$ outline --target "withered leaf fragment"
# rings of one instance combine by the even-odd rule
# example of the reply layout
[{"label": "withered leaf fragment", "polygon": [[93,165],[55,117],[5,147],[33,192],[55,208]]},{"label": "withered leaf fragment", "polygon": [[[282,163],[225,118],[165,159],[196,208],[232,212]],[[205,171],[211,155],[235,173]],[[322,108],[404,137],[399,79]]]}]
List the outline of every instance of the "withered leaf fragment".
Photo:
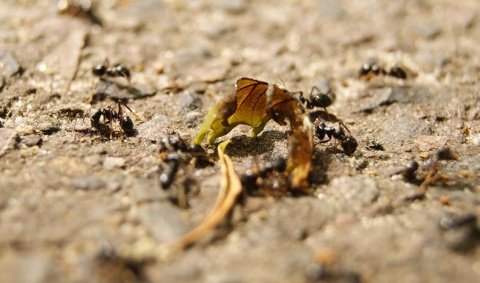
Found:
[{"label": "withered leaf fragment", "polygon": [[197,134],[197,136],[191,141],[195,144],[201,144],[206,136],[208,144],[212,144],[214,140],[220,137],[229,133],[235,126],[229,125],[228,122],[228,118],[235,112],[236,108],[236,104],[235,95],[230,95],[223,98],[214,106],[210,110],[207,114],[205,120]]},{"label": "withered leaf fragment", "polygon": [[313,150],[313,126],[309,119],[305,106],[301,102],[293,93],[280,86],[249,78],[242,78],[236,81],[236,93],[222,99],[209,111],[203,124],[193,142],[200,145],[206,137],[208,145],[212,143],[215,139],[227,134],[237,125],[244,124],[252,127],[252,135],[255,136],[262,131],[268,121],[272,119],[280,125],[285,125],[289,122],[291,129],[291,134],[289,138],[289,154],[287,172],[290,176],[291,189],[304,189],[308,184],[307,179],[310,169],[311,157]]},{"label": "withered leaf fragment", "polygon": [[234,207],[236,200],[242,189],[240,179],[234,170],[233,164],[229,156],[224,153],[225,149],[229,142],[229,141],[221,143],[218,148],[218,154],[221,165],[222,175],[221,186],[214,208],[204,221],[198,226],[171,244],[171,247],[178,249],[183,249],[194,243],[207,232],[216,227],[220,222]]}]

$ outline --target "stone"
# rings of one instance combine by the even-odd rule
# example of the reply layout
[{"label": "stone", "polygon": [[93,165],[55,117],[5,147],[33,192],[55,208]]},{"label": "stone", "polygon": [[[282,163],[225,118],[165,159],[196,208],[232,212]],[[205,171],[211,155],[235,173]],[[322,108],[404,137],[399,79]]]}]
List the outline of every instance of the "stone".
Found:
[{"label": "stone", "polygon": [[1,128],[0,129],[0,156],[4,155],[9,149],[13,149],[15,146],[18,140],[18,135],[16,131],[11,129]]},{"label": "stone", "polygon": [[170,124],[171,122],[170,118],[165,115],[155,115],[149,120],[137,126],[137,132],[138,130],[137,138],[144,139],[154,142],[158,141],[161,137],[167,134],[170,128]]},{"label": "stone", "polygon": [[338,177],[332,180],[330,186],[334,188],[333,192],[336,196],[341,206],[350,211],[359,211],[368,207],[378,199],[379,195],[379,191],[375,180],[366,176],[359,175],[354,177],[344,176]]},{"label": "stone", "polygon": [[0,50],[0,77],[9,77],[14,75],[20,72],[20,66],[16,59],[10,53]]},{"label": "stone", "polygon": [[156,202],[140,205],[138,208],[138,213],[140,220],[143,224],[151,233],[154,238],[161,243],[169,242],[174,240],[185,234],[188,230],[189,227],[181,217],[181,211],[168,202]]},{"label": "stone", "polygon": [[97,190],[105,187],[105,182],[100,178],[96,176],[77,176],[79,177],[75,177],[71,178],[70,183],[74,188],[81,190]]},{"label": "stone", "polygon": [[42,141],[42,137],[40,135],[32,134],[33,135],[29,135],[22,137],[23,144],[24,143],[26,146],[31,147],[37,145],[41,145]]},{"label": "stone", "polygon": [[201,97],[199,94],[195,93],[187,93],[189,92],[179,95],[177,100],[180,107],[180,112],[182,113],[186,113],[192,110],[202,109],[202,104]]},{"label": "stone", "polygon": [[247,4],[245,0],[217,0],[216,3],[218,7],[224,10],[229,13],[235,14],[239,14],[245,11],[247,7]]},{"label": "stone", "polygon": [[125,164],[125,159],[120,157],[111,157],[109,156],[104,159],[103,166],[106,170],[110,170],[116,168],[120,168],[124,166]]},{"label": "stone", "polygon": [[203,117],[201,116],[203,115],[199,112],[195,111],[191,111],[185,115],[185,123],[188,128],[192,128],[196,127],[199,121],[199,118]]},{"label": "stone", "polygon": [[158,181],[152,179],[142,178],[132,178],[127,180],[125,186],[130,192],[133,199],[138,203],[150,202],[167,200],[168,196],[165,191],[160,188]]}]

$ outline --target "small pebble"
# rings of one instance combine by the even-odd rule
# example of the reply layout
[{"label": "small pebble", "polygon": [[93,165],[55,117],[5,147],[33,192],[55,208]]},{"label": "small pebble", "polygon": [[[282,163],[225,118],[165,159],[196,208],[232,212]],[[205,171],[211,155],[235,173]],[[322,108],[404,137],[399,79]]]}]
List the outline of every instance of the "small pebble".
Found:
[{"label": "small pebble", "polygon": [[449,248],[455,251],[460,252],[466,252],[471,250],[475,248],[477,244],[478,240],[479,230],[477,227],[477,217],[473,214],[468,213],[466,214],[447,214],[443,216],[440,220],[439,225],[442,231],[444,241]]},{"label": "small pebble", "polygon": [[196,127],[197,124],[200,117],[201,117],[201,113],[199,112],[194,111],[187,113],[185,117],[185,123],[188,128],[192,128]]},{"label": "small pebble", "polygon": [[88,165],[90,166],[94,166],[101,163],[101,156],[98,154],[93,154],[89,155],[84,158],[84,162]]},{"label": "small pebble", "polygon": [[16,142],[18,138],[18,133],[14,130],[4,128],[0,128],[0,156],[1,156],[6,153],[7,150],[15,147]]},{"label": "small pebble", "polygon": [[475,134],[477,135],[473,135],[472,139],[472,143],[477,146],[479,146],[480,144],[480,134]]},{"label": "small pebble", "polygon": [[178,50],[176,54],[177,61],[180,63],[188,63],[192,61],[209,58],[212,54],[213,52],[211,48],[203,46],[194,46],[192,47],[185,47]]},{"label": "small pebble", "polygon": [[101,188],[105,186],[105,182],[98,177],[94,176],[83,176],[79,177],[75,177],[70,180],[70,184],[75,188],[81,190],[96,190]]},{"label": "small pebble", "polygon": [[178,102],[180,107],[180,111],[183,113],[187,113],[187,112],[192,110],[201,109],[202,107],[202,102],[199,94],[194,93],[184,93],[178,96]]},{"label": "small pebble", "polygon": [[42,133],[46,135],[50,135],[59,131],[60,129],[58,126],[53,124],[53,123],[48,122],[44,122],[37,125],[37,129],[41,131]]},{"label": "small pebble", "polygon": [[161,243],[164,242],[168,242],[177,239],[188,231],[188,226],[182,218],[181,211],[168,202],[155,202],[142,205],[138,208],[139,218],[144,227],[148,227],[148,229],[154,239]]},{"label": "small pebble", "polygon": [[20,71],[20,66],[16,59],[9,53],[0,50],[0,77],[8,77],[12,76],[16,74]]},{"label": "small pebble", "polygon": [[165,115],[157,114],[158,115],[154,115],[151,120],[152,121],[156,123],[165,124],[169,124],[170,122],[170,121],[169,117]]},{"label": "small pebble", "polygon": [[114,168],[120,168],[124,166],[125,165],[125,161],[123,158],[119,157],[106,157],[103,163],[103,165],[104,169],[109,170],[113,169]]},{"label": "small pebble", "polygon": [[306,275],[308,279],[312,281],[316,281],[320,280],[324,277],[325,273],[325,268],[321,265],[317,263],[310,263],[306,268]]},{"label": "small pebble", "polygon": [[32,134],[33,135],[28,135],[23,137],[22,140],[25,145],[29,147],[36,146],[36,145],[40,145],[42,142],[42,138],[40,135]]},{"label": "small pebble", "polygon": [[442,31],[440,27],[432,25],[422,25],[424,26],[419,26],[415,27],[413,32],[417,35],[427,40],[431,40],[438,36]]},{"label": "small pebble", "polygon": [[379,190],[376,182],[374,179],[364,176],[359,175],[352,177],[345,176],[334,178],[331,183],[332,187],[336,187],[335,193],[339,201],[343,206],[347,207],[351,210],[358,211],[364,208],[370,207],[372,203],[376,201],[379,195]]},{"label": "small pebble", "polygon": [[246,9],[247,4],[245,0],[220,0],[216,2],[219,7],[227,12],[234,14],[238,14],[244,12]]},{"label": "small pebble", "polygon": [[168,197],[164,190],[161,190],[157,181],[155,180],[143,178],[139,178],[137,179],[130,179],[127,181],[125,186],[131,188],[130,192],[131,192],[132,196],[136,201],[138,203],[166,200]]}]

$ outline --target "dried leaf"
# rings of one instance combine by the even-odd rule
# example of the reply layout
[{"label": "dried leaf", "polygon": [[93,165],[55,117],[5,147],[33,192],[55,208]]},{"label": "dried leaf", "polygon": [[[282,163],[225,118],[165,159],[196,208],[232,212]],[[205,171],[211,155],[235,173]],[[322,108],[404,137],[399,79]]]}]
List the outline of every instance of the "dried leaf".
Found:
[{"label": "dried leaf", "polygon": [[224,135],[228,134],[236,125],[229,125],[227,120],[236,110],[236,104],[235,95],[229,95],[218,102],[207,114],[205,120],[196,136],[192,141],[193,143],[197,144],[201,144],[206,136],[208,144],[210,144],[216,139]]},{"label": "dried leaf", "polygon": [[224,154],[225,149],[229,142],[229,141],[221,143],[218,148],[218,155],[221,163],[222,173],[221,189],[220,190],[214,208],[207,218],[197,227],[171,244],[172,247],[178,249],[183,249],[194,243],[207,232],[216,227],[221,220],[233,209],[237,198],[243,189],[239,178],[235,171],[231,160],[228,155]]},{"label": "dried leaf", "polygon": [[[303,189],[308,187],[308,177],[311,167],[311,158],[313,151],[313,126],[309,118],[305,115],[302,122],[297,125],[292,133],[289,137],[288,142],[289,157],[287,167],[287,172],[290,172],[290,185],[292,189]],[[291,120],[291,125],[295,125]]]},{"label": "dried leaf", "polygon": [[245,124],[252,127],[252,135],[255,136],[262,131],[268,121],[272,119],[280,125],[287,125],[286,120],[289,121],[292,133],[289,138],[289,158],[287,172],[291,174],[291,188],[296,189],[303,189],[308,185],[307,178],[309,173],[313,148],[313,127],[309,119],[307,111],[301,101],[291,92],[277,85],[249,78],[240,78],[236,84],[236,94],[225,98],[212,108],[207,115],[205,121],[193,142],[199,145],[207,137],[208,144],[212,143],[215,139],[229,133],[236,125]]},{"label": "dried leaf", "polygon": [[255,136],[262,131],[266,124],[271,118],[267,110],[267,96],[265,95],[270,86],[265,82],[247,78],[242,78],[237,81],[236,86],[236,98],[237,108],[234,114],[228,118],[228,124],[234,126],[242,124],[247,124],[253,128],[252,135]]}]

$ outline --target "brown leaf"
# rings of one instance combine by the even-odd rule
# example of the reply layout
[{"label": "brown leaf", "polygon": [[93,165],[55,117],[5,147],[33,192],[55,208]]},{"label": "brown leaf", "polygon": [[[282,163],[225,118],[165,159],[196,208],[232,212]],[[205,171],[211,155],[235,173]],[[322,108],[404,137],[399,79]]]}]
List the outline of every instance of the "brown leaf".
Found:
[{"label": "brown leaf", "polygon": [[218,155],[221,163],[222,173],[222,178],[221,187],[214,208],[207,218],[198,226],[171,244],[172,247],[176,249],[183,249],[196,242],[207,232],[216,227],[219,223],[233,208],[237,198],[243,189],[239,178],[235,171],[231,160],[228,155],[224,154],[225,149],[229,142],[229,141],[221,143],[218,147]]},{"label": "brown leaf", "polygon": [[249,78],[240,78],[236,84],[236,96],[229,96],[223,99],[210,110],[202,126],[193,142],[199,145],[207,136],[207,141],[210,145],[215,139],[226,134],[238,125],[245,124],[252,127],[252,135],[255,136],[262,131],[268,121],[272,119],[280,125],[286,125],[289,120],[292,133],[289,138],[289,157],[287,171],[290,175],[292,189],[304,189],[308,184],[307,179],[311,165],[311,157],[313,150],[313,126],[309,119],[308,113],[299,98],[289,91],[280,86]]}]

